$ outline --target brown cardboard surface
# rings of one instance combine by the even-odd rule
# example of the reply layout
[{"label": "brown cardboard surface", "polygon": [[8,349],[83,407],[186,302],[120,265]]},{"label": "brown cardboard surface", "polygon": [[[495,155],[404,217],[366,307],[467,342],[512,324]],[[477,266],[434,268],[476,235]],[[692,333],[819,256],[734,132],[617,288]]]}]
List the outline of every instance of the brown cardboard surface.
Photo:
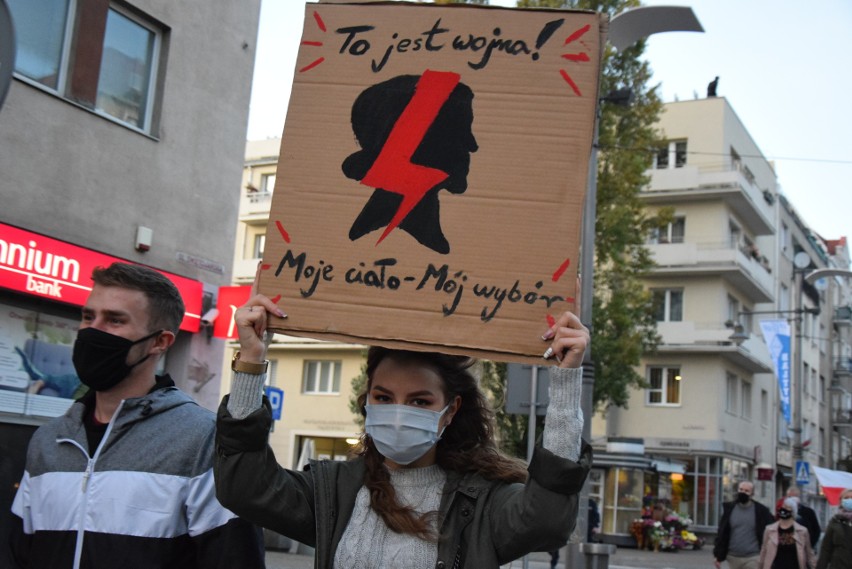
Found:
[{"label": "brown cardboard surface", "polygon": [[574,307],[582,208],[592,140],[598,84],[602,19],[596,13],[558,10],[527,10],[392,2],[371,4],[307,4],[304,30],[285,127],[261,273],[260,291],[279,301],[289,318],[273,320],[272,328],[283,333],[395,347],[462,353],[504,361],[539,361],[546,344],[539,339],[548,326],[548,318]]}]

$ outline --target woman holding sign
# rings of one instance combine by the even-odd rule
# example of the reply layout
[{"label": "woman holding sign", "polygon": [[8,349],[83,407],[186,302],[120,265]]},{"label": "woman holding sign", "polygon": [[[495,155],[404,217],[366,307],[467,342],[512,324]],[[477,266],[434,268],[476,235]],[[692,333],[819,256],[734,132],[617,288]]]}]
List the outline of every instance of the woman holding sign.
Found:
[{"label": "woman holding sign", "polygon": [[373,347],[368,354],[366,391],[358,397],[366,427],[354,459],[345,462],[313,460],[305,471],[298,472],[279,467],[266,441],[271,423],[270,407],[261,403],[265,372],[267,314],[285,315],[270,299],[257,294],[234,314],[241,348],[234,360],[232,390],[219,409],[215,468],[217,496],[223,505],[244,518],[316,548],[315,567],[496,568],[531,551],[548,551],[564,545],[577,519],[579,494],[591,464],[591,449],[580,441],[583,421],[580,405],[582,382],[581,364],[590,334],[573,313],[564,312],[542,338],[545,358],[559,363],[550,370],[550,395],[542,446],[536,449],[529,466],[499,453],[493,437],[492,413],[470,370],[473,361],[465,357]]}]

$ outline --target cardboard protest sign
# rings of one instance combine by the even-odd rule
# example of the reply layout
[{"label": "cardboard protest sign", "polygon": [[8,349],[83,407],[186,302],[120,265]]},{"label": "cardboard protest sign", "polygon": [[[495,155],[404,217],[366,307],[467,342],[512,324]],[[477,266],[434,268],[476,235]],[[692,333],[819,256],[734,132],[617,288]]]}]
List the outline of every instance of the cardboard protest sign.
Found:
[{"label": "cardboard protest sign", "polygon": [[574,307],[581,221],[598,92],[602,17],[596,13],[558,10],[528,10],[390,2],[362,4],[306,4],[305,25],[283,137],[259,289],[279,302],[289,317],[271,322],[277,332],[326,339],[465,354],[506,361],[538,361],[546,346],[540,339],[550,318]]}]

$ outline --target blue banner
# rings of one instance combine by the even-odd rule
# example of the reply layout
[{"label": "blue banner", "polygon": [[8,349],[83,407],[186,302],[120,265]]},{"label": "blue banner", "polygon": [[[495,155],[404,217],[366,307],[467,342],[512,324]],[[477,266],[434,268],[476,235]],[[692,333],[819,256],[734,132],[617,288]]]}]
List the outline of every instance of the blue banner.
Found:
[{"label": "blue banner", "polygon": [[790,328],[787,320],[762,320],[760,324],[764,339],[769,349],[779,386],[781,407],[786,423],[791,424],[790,397]]}]

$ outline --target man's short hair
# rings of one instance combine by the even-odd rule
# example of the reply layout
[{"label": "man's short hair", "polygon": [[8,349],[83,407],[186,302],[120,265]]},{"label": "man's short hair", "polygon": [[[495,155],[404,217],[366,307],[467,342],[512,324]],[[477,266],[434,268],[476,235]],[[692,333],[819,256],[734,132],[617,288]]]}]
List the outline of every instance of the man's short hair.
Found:
[{"label": "man's short hair", "polygon": [[125,263],[116,262],[107,267],[97,267],[93,270],[92,279],[96,285],[108,287],[119,287],[143,292],[148,300],[149,328],[151,332],[159,329],[172,331],[176,335],[185,312],[185,307],[178,289],[170,280],[160,273],[147,267]]}]

